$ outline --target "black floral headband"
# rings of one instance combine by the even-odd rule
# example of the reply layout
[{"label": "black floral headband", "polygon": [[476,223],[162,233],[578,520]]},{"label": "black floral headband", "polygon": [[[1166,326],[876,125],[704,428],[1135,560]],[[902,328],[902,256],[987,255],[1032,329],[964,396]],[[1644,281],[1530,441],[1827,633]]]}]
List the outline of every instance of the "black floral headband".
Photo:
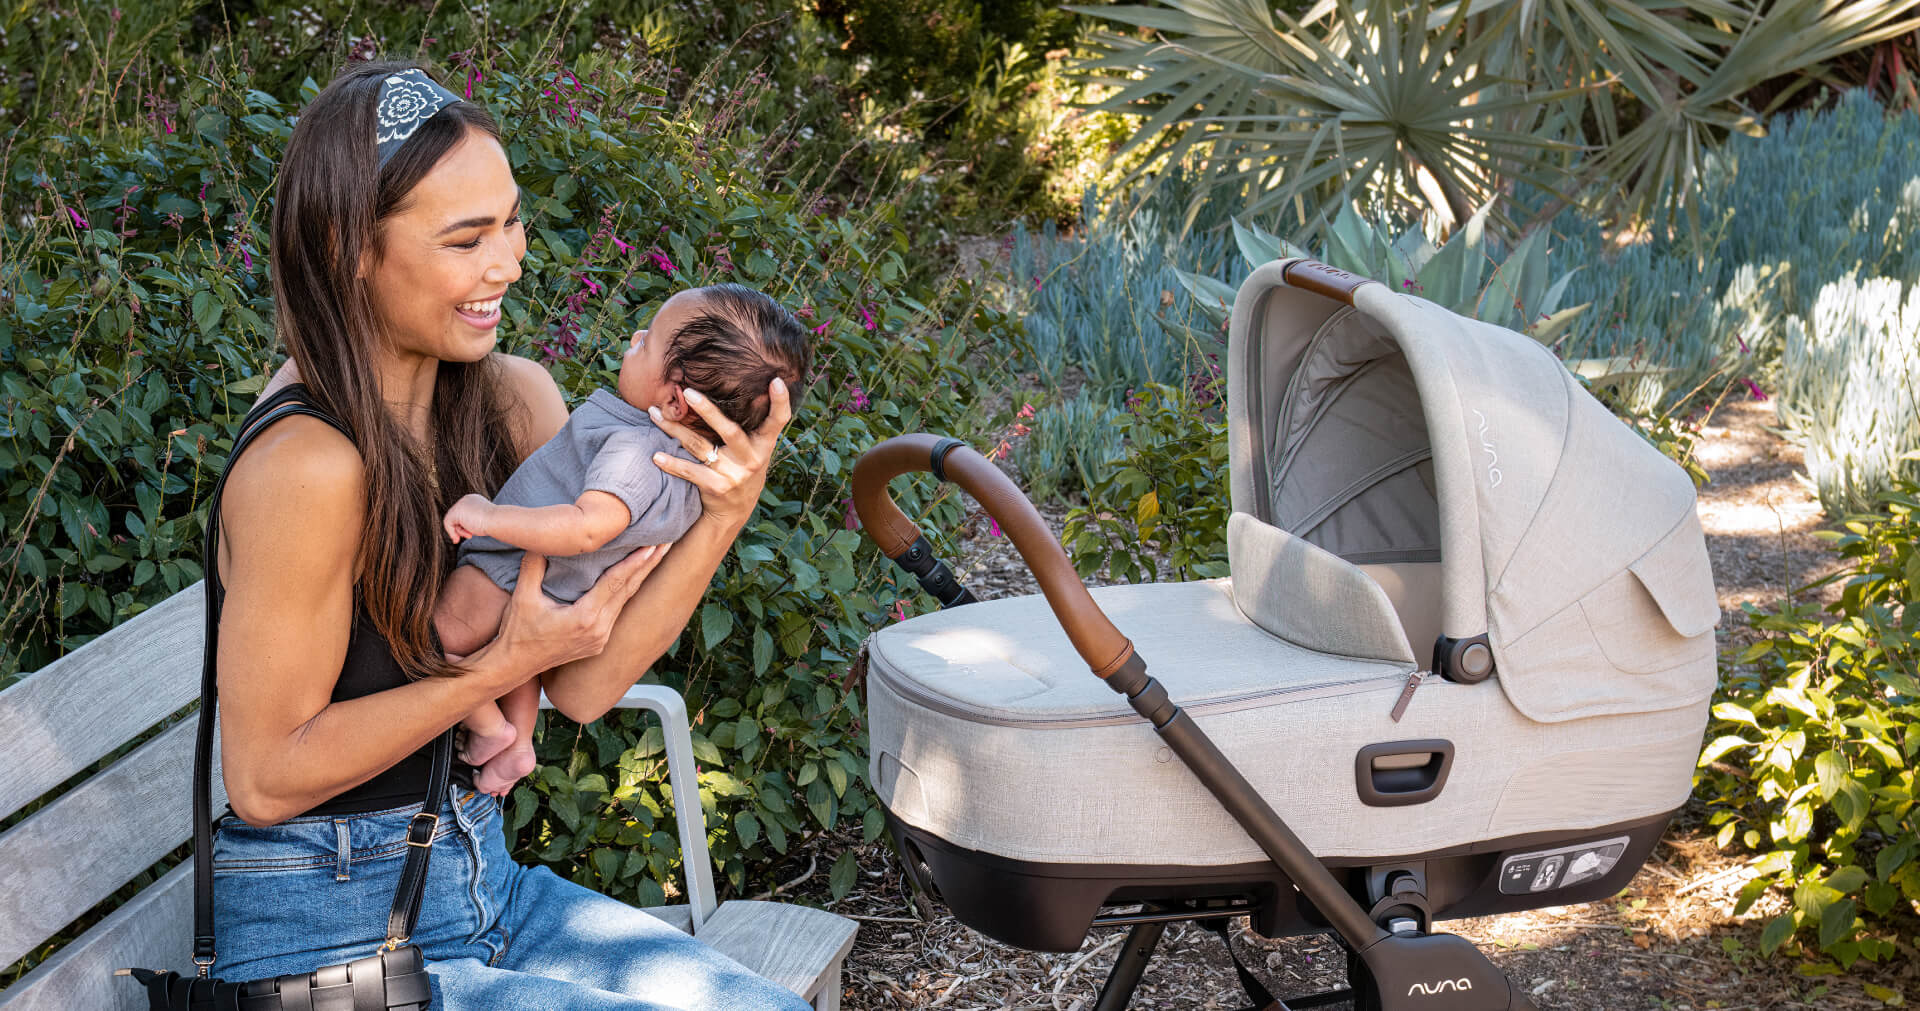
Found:
[{"label": "black floral headband", "polygon": [[462,99],[433,81],[420,69],[409,69],[388,77],[382,84],[377,110],[376,139],[379,165],[383,167],[405,142],[421,125],[447,106]]}]

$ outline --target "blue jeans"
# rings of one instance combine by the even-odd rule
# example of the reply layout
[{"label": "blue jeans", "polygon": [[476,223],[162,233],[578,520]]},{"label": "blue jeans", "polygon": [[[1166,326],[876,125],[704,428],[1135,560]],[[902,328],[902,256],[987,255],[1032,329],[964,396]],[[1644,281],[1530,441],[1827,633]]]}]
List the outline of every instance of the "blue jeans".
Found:
[{"label": "blue jeans", "polygon": [[[422,947],[432,979],[435,1011],[511,1008],[518,1011],[636,1011],[766,1009],[806,1011],[807,1003],[648,913],[558,877],[545,867],[525,868],[508,859],[498,800],[470,793],[446,803],[434,838],[422,911],[412,942]],[[362,815],[299,818],[261,829],[227,817],[217,827],[214,846],[216,977],[237,981],[301,972],[370,955],[379,947],[407,848],[404,835],[416,806]]]}]

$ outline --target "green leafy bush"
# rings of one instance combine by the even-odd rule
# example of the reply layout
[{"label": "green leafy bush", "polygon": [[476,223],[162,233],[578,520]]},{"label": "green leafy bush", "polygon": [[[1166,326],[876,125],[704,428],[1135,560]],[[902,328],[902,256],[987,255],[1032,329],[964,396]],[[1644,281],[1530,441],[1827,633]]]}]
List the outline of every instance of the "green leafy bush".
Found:
[{"label": "green leafy bush", "polygon": [[[573,400],[613,380],[622,340],[672,289],[732,279],[765,289],[817,326],[818,370],[755,515],[686,632],[650,675],[682,689],[692,710],[713,854],[730,886],[742,889],[805,836],[851,820],[878,831],[864,781],[862,712],[838,679],[854,649],[896,598],[913,596],[853,530],[845,507],[852,459],[869,444],[904,430],[979,431],[981,378],[966,362],[979,342],[1010,340],[1007,318],[981,305],[963,281],[937,287],[912,280],[897,208],[884,202],[829,213],[799,188],[766,180],[761,142],[703,104],[664,114],[658,86],[611,52],[556,65],[548,53],[473,55],[471,86],[501,122],[528,216],[528,269],[507,302],[503,349],[544,361]],[[301,94],[262,91],[247,71],[218,64],[188,87],[170,122],[22,136],[6,161],[0,281],[9,309],[0,326],[5,426],[0,432],[0,511],[9,518],[0,559],[6,570],[4,660],[9,673],[33,669],[196,579],[202,505],[237,422],[273,362],[265,257],[266,197]],[[583,728],[553,720],[536,742],[544,767],[513,794],[508,814],[523,854],[617,897],[654,903],[677,856],[654,732],[626,713]],[[960,518],[953,500],[931,506],[904,490],[901,504],[940,531]],[[832,873],[836,893],[852,885],[850,857]]]},{"label": "green leafy bush", "polygon": [[1088,504],[1070,510],[1061,538],[1081,576],[1105,575],[1130,583],[1219,577],[1228,574],[1225,532],[1230,509],[1225,419],[1218,417],[1222,383],[1216,379],[1188,388],[1152,384],[1129,400],[1128,410],[1115,420],[1127,450],[1109,475],[1088,488]]},{"label": "green leafy bush", "polygon": [[1775,887],[1791,892],[1792,906],[1767,923],[1762,942],[1769,953],[1803,933],[1842,965],[1894,955],[1893,927],[1910,932],[1920,905],[1920,818],[1916,814],[1916,758],[1920,753],[1920,609],[1910,605],[1920,594],[1920,486],[1904,480],[1880,497],[1877,511],[1848,518],[1843,533],[1828,534],[1844,564],[1840,599],[1824,615],[1815,604],[1793,604],[1774,612],[1748,608],[1749,621],[1763,634],[1726,674],[1715,706],[1698,784],[1721,846],[1737,843],[1758,854],[1737,908],[1742,912]]}]

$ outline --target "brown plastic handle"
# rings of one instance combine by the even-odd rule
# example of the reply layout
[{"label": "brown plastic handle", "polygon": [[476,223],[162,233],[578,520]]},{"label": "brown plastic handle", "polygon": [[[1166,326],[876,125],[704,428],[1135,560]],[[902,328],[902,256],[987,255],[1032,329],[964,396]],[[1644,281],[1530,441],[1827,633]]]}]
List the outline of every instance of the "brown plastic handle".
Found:
[{"label": "brown plastic handle", "polygon": [[[989,460],[965,445],[949,451],[942,464],[943,473],[981,504],[1000,525],[1036,577],[1044,595],[1077,652],[1096,675],[1105,680],[1133,654],[1132,644],[1100,610],[1042,517],[1016,485]],[[887,557],[896,559],[921,537],[921,530],[896,506],[886,486],[895,476],[932,469],[932,453],[943,437],[930,434],[908,434],[888,439],[862,454],[853,471],[853,503],[865,530]]]},{"label": "brown plastic handle", "polygon": [[1311,260],[1298,260],[1283,268],[1283,277],[1292,286],[1327,297],[1351,306],[1354,301],[1354,292],[1362,285],[1373,280]]}]

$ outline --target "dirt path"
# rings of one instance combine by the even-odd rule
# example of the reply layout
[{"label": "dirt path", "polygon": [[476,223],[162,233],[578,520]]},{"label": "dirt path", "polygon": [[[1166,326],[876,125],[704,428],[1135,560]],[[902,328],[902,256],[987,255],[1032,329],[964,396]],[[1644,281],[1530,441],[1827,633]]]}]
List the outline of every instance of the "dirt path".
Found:
[{"label": "dirt path", "polygon": [[[1907,993],[1920,999],[1920,958],[1909,948],[1891,965],[1859,967],[1846,977],[1803,976],[1798,960],[1757,956],[1760,923],[1784,907],[1784,896],[1768,896],[1744,918],[1731,915],[1736,895],[1748,876],[1739,855],[1723,854],[1699,830],[1698,811],[1684,813],[1624,894],[1606,902],[1549,908],[1494,918],[1449,921],[1445,927],[1478,943],[1542,1009],[1609,1011],[1636,1008],[1686,1009],[1865,1008],[1901,1006]],[[844,1006],[850,1011],[935,1008],[1089,1011],[1121,942],[1118,929],[1096,931],[1076,954],[1037,954],[1001,945],[973,932],[937,908],[925,920],[905,892],[897,863],[883,845],[861,850],[863,880],[852,896],[829,907],[863,920],[847,969]],[[1723,637],[1735,649],[1748,635],[1738,614],[1742,604],[1776,605],[1793,589],[1827,572],[1828,556],[1813,533],[1823,520],[1817,502],[1798,480],[1800,453],[1767,429],[1775,422],[1767,405],[1744,401],[1724,405],[1703,431],[1697,455],[1714,480],[1702,491],[1700,506],[1724,611]],[[1164,938],[1132,1006],[1139,1009],[1228,1009],[1246,1005],[1219,939],[1205,930],[1179,925]],[[1345,976],[1340,952],[1326,939],[1267,940],[1248,933],[1242,920],[1233,928],[1242,957],[1276,993],[1297,994],[1337,987]],[[1032,592],[1030,579],[1003,542],[981,536],[963,561],[964,579],[990,593]],[[800,886],[798,892],[827,904],[820,875]],[[1890,1002],[1866,995],[1865,983],[1904,995]]]}]

